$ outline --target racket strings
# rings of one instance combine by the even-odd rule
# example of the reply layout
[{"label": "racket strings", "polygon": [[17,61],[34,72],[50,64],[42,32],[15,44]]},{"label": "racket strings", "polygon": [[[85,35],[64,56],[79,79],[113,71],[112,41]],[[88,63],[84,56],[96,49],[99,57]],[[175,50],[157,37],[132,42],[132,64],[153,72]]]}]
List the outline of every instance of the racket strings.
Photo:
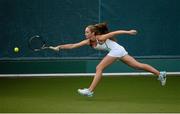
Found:
[{"label": "racket strings", "polygon": [[45,47],[46,46],[44,41],[38,36],[34,36],[36,37],[32,37],[29,41],[29,46],[31,49],[36,51]]}]

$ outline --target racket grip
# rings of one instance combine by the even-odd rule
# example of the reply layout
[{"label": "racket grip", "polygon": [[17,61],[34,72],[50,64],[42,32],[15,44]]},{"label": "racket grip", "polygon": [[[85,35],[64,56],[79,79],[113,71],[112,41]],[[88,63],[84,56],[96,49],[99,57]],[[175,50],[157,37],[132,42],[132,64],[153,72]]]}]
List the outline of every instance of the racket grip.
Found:
[{"label": "racket grip", "polygon": [[49,49],[51,49],[55,51],[59,51],[60,50],[58,46],[57,47],[49,46]]}]

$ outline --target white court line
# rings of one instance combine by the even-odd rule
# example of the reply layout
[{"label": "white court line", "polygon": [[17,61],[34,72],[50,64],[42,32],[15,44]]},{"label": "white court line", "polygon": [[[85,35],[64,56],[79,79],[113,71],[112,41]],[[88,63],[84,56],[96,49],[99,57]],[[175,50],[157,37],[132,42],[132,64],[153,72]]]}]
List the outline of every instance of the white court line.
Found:
[{"label": "white court line", "polygon": [[[73,76],[93,76],[96,74],[94,73],[52,73],[50,74],[0,74],[0,77],[54,77],[52,76],[56,77],[60,77]],[[103,73],[103,76],[142,76],[153,75],[152,73],[138,72],[134,73]],[[180,72],[167,72],[167,75],[172,76],[180,75]]]},{"label": "white court line", "polygon": [[0,113],[1,114],[180,114],[180,113],[162,113],[164,112],[160,113],[162,112],[158,113],[135,113],[131,112],[133,113]]}]

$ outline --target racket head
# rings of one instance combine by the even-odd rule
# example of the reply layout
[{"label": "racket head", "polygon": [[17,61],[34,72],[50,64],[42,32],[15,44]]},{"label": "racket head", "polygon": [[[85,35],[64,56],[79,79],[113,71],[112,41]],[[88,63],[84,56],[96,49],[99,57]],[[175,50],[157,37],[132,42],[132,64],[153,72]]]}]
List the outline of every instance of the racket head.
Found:
[{"label": "racket head", "polygon": [[34,51],[39,51],[46,48],[46,43],[42,38],[42,37],[38,35],[35,35],[33,36],[29,39],[28,44],[29,48]]}]

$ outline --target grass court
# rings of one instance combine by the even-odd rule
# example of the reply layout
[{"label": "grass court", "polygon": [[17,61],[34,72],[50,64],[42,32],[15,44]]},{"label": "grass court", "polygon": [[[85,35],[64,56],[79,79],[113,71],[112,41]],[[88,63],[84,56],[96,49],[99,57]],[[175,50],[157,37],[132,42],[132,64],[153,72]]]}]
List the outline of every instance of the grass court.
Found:
[{"label": "grass court", "polygon": [[177,76],[168,76],[166,87],[161,87],[160,83],[155,76],[107,76],[102,79],[95,92],[95,97],[89,98],[84,96],[80,96],[77,92],[77,88],[88,87],[92,80],[92,77],[14,77],[0,77],[0,113],[6,112],[12,113],[16,112],[17,113],[55,113],[53,112],[60,113],[109,113],[129,113],[133,112],[140,113],[158,113],[165,112],[171,113],[180,112],[180,78]]}]

